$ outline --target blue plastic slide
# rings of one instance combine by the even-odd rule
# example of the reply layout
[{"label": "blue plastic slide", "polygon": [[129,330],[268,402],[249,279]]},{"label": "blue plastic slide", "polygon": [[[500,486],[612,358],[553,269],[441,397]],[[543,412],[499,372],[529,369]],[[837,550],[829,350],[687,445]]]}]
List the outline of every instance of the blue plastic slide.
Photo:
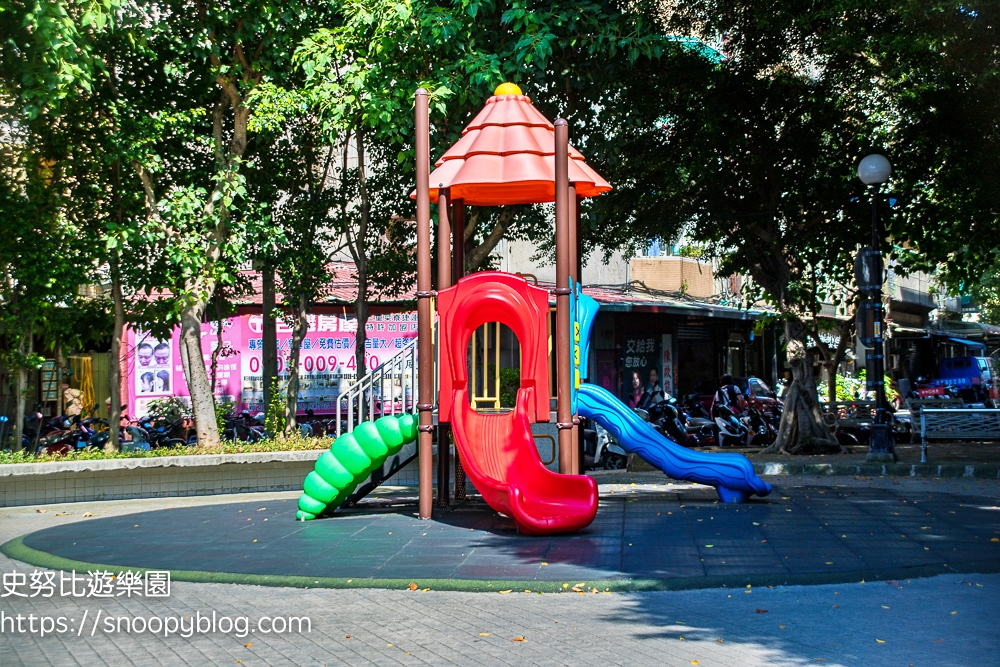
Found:
[{"label": "blue plastic slide", "polygon": [[579,413],[588,419],[592,419],[609,431],[626,451],[634,452],[672,478],[715,486],[723,502],[745,502],[751,494],[766,496],[773,488],[756,474],[750,461],[744,455],[733,453],[707,453],[690,450],[665,437],[609,392],[600,386],[584,383],[579,386],[577,398]]}]

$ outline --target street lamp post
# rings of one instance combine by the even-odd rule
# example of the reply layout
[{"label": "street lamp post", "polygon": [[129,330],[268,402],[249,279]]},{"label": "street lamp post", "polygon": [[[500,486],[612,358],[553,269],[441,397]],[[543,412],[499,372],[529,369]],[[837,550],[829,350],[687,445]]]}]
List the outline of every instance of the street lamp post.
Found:
[{"label": "street lamp post", "polygon": [[873,154],[863,158],[858,167],[859,180],[872,188],[872,252],[876,278],[871,294],[874,321],[872,346],[866,355],[867,389],[875,393],[875,408],[871,434],[870,446],[867,461],[894,462],[898,459],[890,437],[884,381],[884,322],[882,300],[883,263],[880,248],[882,234],[879,221],[878,208],[880,185],[888,180],[892,169],[889,162],[883,155]]}]

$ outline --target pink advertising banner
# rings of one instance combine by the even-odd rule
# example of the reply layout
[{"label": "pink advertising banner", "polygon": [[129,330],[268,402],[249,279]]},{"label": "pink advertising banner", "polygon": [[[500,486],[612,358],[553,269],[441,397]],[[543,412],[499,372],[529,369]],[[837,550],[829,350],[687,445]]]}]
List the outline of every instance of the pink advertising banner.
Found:
[{"label": "pink advertising banner", "polygon": [[[308,330],[300,352],[300,373],[299,412],[311,409],[318,413],[336,411],[336,395],[356,378],[355,351],[357,324],[353,314],[319,308],[308,316]],[[225,402],[234,403],[237,411],[247,409],[253,412],[262,410],[262,316],[258,314],[241,314],[223,321],[220,353],[216,365],[215,395]],[[146,416],[150,400],[175,396],[183,399],[189,396],[180,354],[178,327],[168,339],[159,340],[146,332],[129,329],[127,336],[128,355],[127,400],[128,413],[131,418]],[[367,324],[367,364],[370,371],[395,354],[417,336],[417,318],[415,312],[373,314]],[[277,319],[278,379],[287,379],[287,368],[291,345],[291,330],[285,322]],[[212,352],[218,347],[218,322],[202,323],[201,339],[202,357],[211,379]]]}]

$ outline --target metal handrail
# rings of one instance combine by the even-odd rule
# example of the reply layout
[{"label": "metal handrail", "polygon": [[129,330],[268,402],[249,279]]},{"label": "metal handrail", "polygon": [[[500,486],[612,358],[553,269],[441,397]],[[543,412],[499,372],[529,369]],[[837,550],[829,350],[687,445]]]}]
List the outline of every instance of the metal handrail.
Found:
[{"label": "metal handrail", "polygon": [[[346,401],[347,420],[346,432],[351,432],[361,422],[374,416],[401,414],[407,412],[416,414],[416,408],[418,389],[417,380],[418,339],[414,338],[395,355],[387,360],[342,392],[337,395],[337,414],[336,435],[340,437],[342,429],[341,415]],[[398,386],[399,396],[395,395]]]}]

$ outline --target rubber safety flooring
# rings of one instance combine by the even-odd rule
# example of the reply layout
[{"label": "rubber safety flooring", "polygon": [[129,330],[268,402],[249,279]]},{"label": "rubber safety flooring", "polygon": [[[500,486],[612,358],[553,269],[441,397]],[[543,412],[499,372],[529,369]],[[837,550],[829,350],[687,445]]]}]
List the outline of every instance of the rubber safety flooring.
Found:
[{"label": "rubber safety flooring", "polygon": [[373,497],[356,507],[313,522],[294,522],[295,500],[244,502],[160,510],[89,520],[39,531],[21,538],[28,548],[79,563],[217,573],[338,579],[356,586],[368,581],[409,579],[463,582],[511,581],[522,582],[644,582],[648,588],[697,588],[724,585],[840,582],[928,575],[943,572],[1000,572],[1000,510],[996,499],[886,489],[784,484],[768,497],[737,505],[720,503],[713,489],[667,482],[661,484],[601,485],[600,511],[591,527],[578,533],[543,537],[519,535],[511,521],[478,502],[435,510],[433,521],[416,518],[416,498],[407,494]]}]

